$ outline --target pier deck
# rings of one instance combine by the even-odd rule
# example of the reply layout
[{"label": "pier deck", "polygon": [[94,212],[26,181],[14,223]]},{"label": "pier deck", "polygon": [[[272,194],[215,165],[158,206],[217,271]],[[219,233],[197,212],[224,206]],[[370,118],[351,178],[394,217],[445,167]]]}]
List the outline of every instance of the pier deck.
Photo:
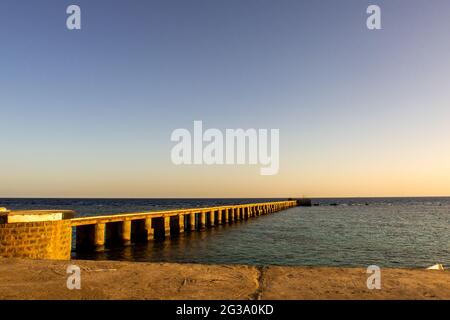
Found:
[{"label": "pier deck", "polygon": [[[183,233],[200,231],[220,225],[224,225],[281,211],[302,204],[296,200],[241,204],[201,208],[188,208],[184,209],[150,212],[143,212],[73,218],[74,212],[67,210],[11,211],[4,208],[0,211],[0,256],[7,257],[20,257],[44,259],[70,259],[72,250],[82,251],[87,250],[101,251],[106,246],[110,247],[178,236]],[[73,232],[77,241],[71,241]]]}]

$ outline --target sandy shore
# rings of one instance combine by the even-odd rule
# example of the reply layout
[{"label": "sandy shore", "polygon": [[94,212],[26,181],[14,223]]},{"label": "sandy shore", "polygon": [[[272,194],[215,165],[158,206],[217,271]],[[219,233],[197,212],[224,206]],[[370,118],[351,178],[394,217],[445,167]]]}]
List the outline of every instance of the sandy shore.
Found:
[{"label": "sandy shore", "polygon": [[[244,299],[248,300],[263,299],[450,299],[450,272],[412,269],[382,269],[381,290],[368,290],[366,284],[368,275],[363,268],[316,268],[294,267],[262,267],[222,265],[181,264],[167,263],[136,263],[109,261],[53,261],[10,259],[0,258],[0,299]],[[70,263],[81,267],[81,290],[68,290],[66,284],[68,275],[65,270]]]}]

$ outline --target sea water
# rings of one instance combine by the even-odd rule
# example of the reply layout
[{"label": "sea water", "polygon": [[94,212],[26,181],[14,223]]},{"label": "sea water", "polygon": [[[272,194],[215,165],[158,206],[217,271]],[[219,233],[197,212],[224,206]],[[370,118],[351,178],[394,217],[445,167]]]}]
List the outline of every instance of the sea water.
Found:
[{"label": "sea water", "polygon": [[[441,263],[450,267],[450,198],[343,198],[339,199],[313,199],[313,207],[298,207],[224,226],[220,226],[201,232],[186,233],[178,238],[110,249],[97,253],[81,253],[73,252],[73,258],[82,259],[140,261],[155,262],[180,262],[218,264],[289,265],[312,266],[366,266],[374,264],[383,267],[426,267],[437,263]],[[77,216],[82,216],[196,207],[203,207],[267,201],[280,199],[0,199],[0,206],[12,209],[72,209],[77,211]]]}]

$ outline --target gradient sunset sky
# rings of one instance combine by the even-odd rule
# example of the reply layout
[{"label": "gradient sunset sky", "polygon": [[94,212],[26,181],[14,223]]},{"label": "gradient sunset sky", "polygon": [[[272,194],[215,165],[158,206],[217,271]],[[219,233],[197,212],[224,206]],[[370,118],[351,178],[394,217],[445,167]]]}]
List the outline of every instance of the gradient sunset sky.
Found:
[{"label": "gradient sunset sky", "polygon": [[[306,1],[294,0],[179,0],[142,1],[64,0],[45,1],[1,0],[0,5],[0,197],[268,197],[409,196],[450,195],[450,2],[446,0],[419,1],[381,0]],[[174,166],[170,158],[172,130],[179,128],[192,129],[194,120],[202,120],[205,128],[280,128],[280,172],[274,176],[259,176],[259,166]],[[82,31],[66,30],[66,7],[76,3],[82,8]],[[378,4],[382,11],[382,30],[371,31],[366,28],[366,9],[369,4]]]}]

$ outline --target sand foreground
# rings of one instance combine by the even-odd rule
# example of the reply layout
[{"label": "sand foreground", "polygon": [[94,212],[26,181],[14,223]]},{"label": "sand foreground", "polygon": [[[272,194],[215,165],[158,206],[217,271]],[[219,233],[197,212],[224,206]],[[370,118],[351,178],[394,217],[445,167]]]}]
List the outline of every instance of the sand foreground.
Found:
[{"label": "sand foreground", "polygon": [[[0,299],[179,299],[184,300],[207,299],[271,300],[284,299],[450,299],[450,272],[415,269],[381,269],[381,289],[368,290],[366,282],[369,275],[364,268],[334,268],[280,267],[276,266],[258,267],[239,265],[217,265],[158,263],[141,263],[110,261],[86,261],[82,260],[64,261],[9,259],[0,258]],[[68,290],[66,281],[70,275],[66,273],[68,265],[78,265],[81,270],[81,289]]]}]

